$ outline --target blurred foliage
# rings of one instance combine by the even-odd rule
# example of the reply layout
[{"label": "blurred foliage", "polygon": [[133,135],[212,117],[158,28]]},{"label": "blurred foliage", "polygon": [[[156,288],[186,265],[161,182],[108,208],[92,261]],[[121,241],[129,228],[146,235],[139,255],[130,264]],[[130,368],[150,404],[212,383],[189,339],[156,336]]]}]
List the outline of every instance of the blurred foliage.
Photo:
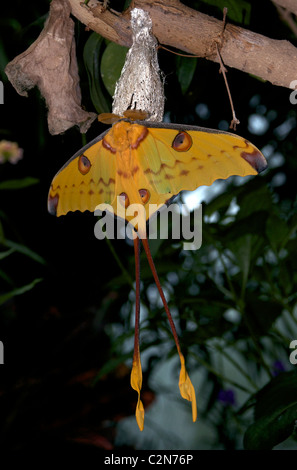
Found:
[{"label": "blurred foliage", "polygon": [[92,32],[86,42],[83,53],[84,63],[88,75],[89,85],[89,89],[92,102],[97,112],[102,113],[110,112],[111,104],[111,100],[105,90],[103,83],[103,79],[100,72],[100,64],[102,57],[101,52],[105,45],[103,37],[94,32]]},{"label": "blurred foliage", "polygon": [[[212,6],[216,8],[218,12],[222,12],[224,8],[228,8],[228,17],[229,21],[235,22],[244,25],[249,25],[250,21],[250,17],[252,5],[250,2],[243,0],[203,0],[203,4],[204,3],[208,6]],[[198,2],[194,2],[196,3],[196,9],[198,6]]]},{"label": "blurred foliage", "polygon": [[[173,448],[178,445],[191,449],[249,449],[296,448],[295,422],[297,415],[295,366],[289,362],[291,340],[297,339],[297,293],[296,130],[296,108],[289,101],[290,91],[275,87],[233,69],[229,70],[228,78],[240,125],[237,131],[260,148],[268,159],[269,169],[259,177],[218,182],[203,192],[203,244],[198,251],[182,251],[182,241],[157,239],[150,242],[156,265],[178,328],[190,375],[197,378],[198,422],[190,425],[190,409],[178,398],[170,383],[154,381],[156,370],[176,356],[174,343],[145,258],[141,258],[142,298],[141,347],[145,370],[143,400],[148,409],[144,432],[141,436],[134,429],[135,423],[126,426],[124,418],[133,415],[137,396],[128,383],[133,344],[134,291],[130,284],[134,276],[134,256],[132,247],[124,240],[97,241],[93,234],[95,219],[91,214],[73,214],[57,219],[47,215],[46,204],[48,188],[55,173],[82,144],[84,139],[75,128],[63,135],[50,137],[46,125],[46,110],[42,99],[34,89],[26,99],[17,95],[7,81],[4,71],[5,64],[28,47],[41,31],[49,5],[48,1],[23,2],[16,0],[13,5],[6,2],[1,23],[0,54],[0,74],[5,86],[5,98],[1,110],[0,138],[17,142],[24,151],[24,158],[15,165],[0,164],[0,336],[5,352],[5,364],[0,366],[0,402],[1,442],[9,449],[83,449],[85,445],[107,449],[120,445],[144,448]],[[161,50],[159,54],[160,66],[165,76],[166,120],[227,130],[231,114],[227,95],[218,65],[201,59],[180,58]],[[84,106],[90,111],[105,112],[111,109],[111,96],[127,50],[111,43],[76,22],[77,49]],[[290,29],[280,20],[272,2],[222,1],[183,2],[210,15],[222,18],[222,5],[228,7],[228,20],[275,39],[287,39],[296,45],[296,39]],[[173,403],[171,428],[165,427],[164,410],[154,414],[154,407],[159,410],[155,395]],[[186,406],[187,425],[176,425],[175,409]],[[88,142],[106,128],[96,122],[87,134]],[[191,435],[187,442],[183,441],[186,430]],[[110,1],[111,6],[117,10],[119,3]],[[173,384],[178,371],[172,368]]]}]

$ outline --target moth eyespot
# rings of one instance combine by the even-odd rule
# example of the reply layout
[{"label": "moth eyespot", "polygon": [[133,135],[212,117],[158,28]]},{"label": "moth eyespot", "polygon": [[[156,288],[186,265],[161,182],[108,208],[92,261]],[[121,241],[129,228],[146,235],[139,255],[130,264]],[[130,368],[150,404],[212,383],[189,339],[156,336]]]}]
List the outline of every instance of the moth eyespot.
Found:
[{"label": "moth eyespot", "polygon": [[126,208],[129,206],[129,199],[128,195],[124,192],[119,195],[121,204]]},{"label": "moth eyespot", "polygon": [[81,155],[78,160],[78,168],[80,172],[80,173],[84,175],[88,173],[91,167],[92,166],[90,161],[85,155]]},{"label": "moth eyespot", "polygon": [[148,190],[144,189],[140,189],[139,192],[139,194],[141,198],[143,203],[145,204],[149,201],[150,197],[150,194]]},{"label": "moth eyespot", "polygon": [[186,132],[184,131],[180,131],[175,137],[172,143],[172,148],[177,151],[179,152],[183,152],[187,151],[191,148],[192,144],[192,139],[190,135]]}]

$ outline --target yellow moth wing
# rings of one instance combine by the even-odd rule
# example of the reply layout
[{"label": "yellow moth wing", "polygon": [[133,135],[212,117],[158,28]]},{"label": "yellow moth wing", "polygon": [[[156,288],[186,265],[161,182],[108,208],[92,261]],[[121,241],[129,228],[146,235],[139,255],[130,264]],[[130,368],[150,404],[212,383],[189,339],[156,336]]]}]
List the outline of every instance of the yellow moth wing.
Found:
[{"label": "yellow moth wing", "polygon": [[[48,207],[50,212],[59,216],[71,211],[94,211],[98,205],[103,203],[110,204],[114,212],[129,221],[133,218],[133,211],[128,214],[122,209],[132,209],[131,204],[139,204],[144,207],[146,220],[158,209],[152,209],[152,205],[159,206],[165,204],[182,190],[193,190],[202,185],[211,185],[215,179],[225,179],[232,175],[255,175],[266,167],[266,160],[258,149],[245,139],[233,134],[191,126],[143,122],[139,123],[123,120],[116,123],[108,130],[75,154],[54,177],[50,190]],[[124,206],[118,206],[117,195],[125,198]]]},{"label": "yellow moth wing", "polygon": [[[244,176],[249,175],[255,175],[266,167],[266,160],[258,149],[252,144],[239,136],[227,133],[198,128],[194,129],[183,126],[172,128],[161,128],[155,127],[149,128],[149,136],[139,148],[139,159],[150,184],[160,193],[167,192],[174,195],[183,190],[193,190],[202,185],[210,185],[217,179],[225,179],[232,175]],[[189,138],[189,148],[183,151],[174,149],[173,144],[180,132],[185,132]]]},{"label": "yellow moth wing", "polygon": [[115,196],[115,184],[116,158],[104,149],[101,139],[93,144],[91,143],[87,146],[83,148],[68,161],[56,175],[53,179],[49,193],[48,202],[49,212],[58,216],[63,215],[70,211],[94,211],[97,205],[103,203],[111,204],[114,200]]}]

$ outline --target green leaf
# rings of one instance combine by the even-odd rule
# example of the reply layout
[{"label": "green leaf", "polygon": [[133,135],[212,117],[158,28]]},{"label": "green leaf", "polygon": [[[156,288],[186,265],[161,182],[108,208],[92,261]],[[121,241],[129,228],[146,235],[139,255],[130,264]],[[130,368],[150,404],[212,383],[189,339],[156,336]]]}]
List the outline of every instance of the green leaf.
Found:
[{"label": "green leaf", "polygon": [[190,331],[186,331],[183,333],[182,340],[183,344],[188,345],[198,344],[201,345],[205,345],[205,342],[211,338],[221,338],[226,332],[231,330],[234,326],[229,322],[223,319],[203,324],[203,327],[198,327],[194,332]]},{"label": "green leaf", "polygon": [[214,213],[214,212],[224,210],[225,212],[228,208],[231,202],[236,196],[236,191],[238,191],[238,188],[233,189],[232,187],[232,191],[227,190],[213,199],[207,204],[206,203],[203,207],[203,214],[208,216]]},{"label": "green leaf", "polygon": [[224,7],[227,7],[228,9],[227,19],[240,23],[247,25],[250,23],[250,19],[251,7],[250,3],[245,0],[202,0],[209,5],[212,5],[219,8],[222,12]]},{"label": "green leaf", "polygon": [[268,214],[266,211],[258,211],[244,218],[239,218],[239,212],[235,222],[225,226],[222,234],[224,241],[224,246],[228,248],[233,252],[237,254],[237,252],[243,249],[244,253],[244,256],[246,256],[245,250],[250,251],[250,244],[246,245],[247,236],[252,236],[253,256],[257,256],[261,247],[258,247],[258,241],[265,244],[265,225]]},{"label": "green leaf", "polygon": [[266,233],[269,240],[273,249],[278,252],[282,245],[285,240],[286,240],[290,230],[287,223],[282,219],[273,213],[267,220],[266,225]]},{"label": "green leaf", "polygon": [[[17,19],[13,18],[1,18],[0,21],[0,25],[1,29],[3,26],[8,26],[16,33],[24,32],[24,29],[20,22]],[[6,64],[8,62],[7,60]]]},{"label": "green leaf", "polygon": [[[0,244],[4,244],[5,242],[5,236],[2,222],[1,221],[0,219]],[[1,218],[1,214],[0,212],[0,216]]]},{"label": "green leaf", "polygon": [[110,95],[113,96],[114,94],[116,83],[120,76],[125,60],[128,49],[127,47],[121,46],[115,43],[111,42],[106,48],[103,54],[101,62],[101,76],[104,84]]},{"label": "green leaf", "polygon": [[3,41],[0,38],[0,75],[1,79],[3,82],[7,82],[8,80],[7,76],[4,71],[6,66],[9,61],[9,59],[6,52]]},{"label": "green leaf", "polygon": [[197,63],[197,58],[190,58],[179,56],[178,56],[176,60],[177,66],[177,77],[181,87],[182,94],[186,93],[191,83],[196,69]]},{"label": "green leaf", "polygon": [[[248,279],[250,270],[252,265],[256,260],[263,250],[265,246],[265,239],[261,236],[261,232],[259,235],[255,234],[248,233],[240,237],[238,237],[230,242],[226,243],[226,245],[233,253],[235,262],[240,269],[242,274],[242,289],[244,290]],[[234,234],[236,234],[236,228],[238,227],[234,226]],[[251,231],[254,229],[250,226]],[[247,226],[247,231],[250,230]]]},{"label": "green leaf", "polygon": [[33,251],[29,248],[21,244],[19,244],[10,240],[5,240],[5,241],[4,245],[13,249],[18,252],[23,254],[29,257],[35,261],[41,264],[45,265],[46,261],[39,255]]},{"label": "green leaf", "polygon": [[14,283],[10,276],[7,275],[4,271],[0,269],[0,277],[5,281],[12,286],[14,285]]},{"label": "green leaf", "polygon": [[[164,241],[165,240],[161,239],[159,236],[155,239],[149,239],[149,243],[150,249],[152,256],[153,257],[155,257],[157,254],[160,248]],[[168,267],[167,265],[166,270],[167,272]]]},{"label": "green leaf", "polygon": [[246,296],[245,314],[249,323],[251,329],[256,337],[267,336],[267,334],[272,325],[278,316],[282,315],[283,308],[282,304],[274,300],[270,299],[260,299],[258,295],[253,293],[249,291]]},{"label": "green leaf", "polygon": [[259,177],[258,180],[255,178],[246,185],[242,186],[243,191],[238,194],[237,199],[237,203],[240,207],[240,210],[236,218],[241,218],[246,217],[250,215],[252,216],[255,212],[266,211],[269,213],[273,212],[274,208],[272,200],[272,195],[268,187],[262,183]]},{"label": "green leaf", "polygon": [[12,290],[10,292],[0,295],[0,305],[4,304],[6,302],[10,299],[14,297],[22,294],[30,290],[37,284],[43,280],[44,279],[39,278],[37,279],[36,279],[29,284],[23,286]]},{"label": "green leaf", "polygon": [[120,356],[113,358],[109,359],[103,366],[100,370],[99,372],[94,379],[94,384],[102,378],[103,376],[108,374],[115,370],[117,367],[127,360],[131,358],[131,352],[124,354]]},{"label": "green leaf", "polygon": [[247,282],[252,256],[253,244],[257,242],[258,237],[248,234],[235,240],[232,244],[232,250],[235,256],[236,263],[240,267],[242,274],[242,282],[244,286]]},{"label": "green leaf", "polygon": [[255,421],[247,430],[244,437],[244,447],[248,450],[264,450],[271,449],[278,444],[290,436],[294,430],[295,421],[297,418],[297,375],[294,370],[293,372],[283,372],[273,379],[261,390],[256,394],[255,417]]},{"label": "green leaf", "polygon": [[131,2],[131,0],[125,0],[124,6],[123,7],[123,11],[124,11],[130,6]]},{"label": "green leaf", "polygon": [[4,181],[0,183],[0,190],[9,190],[20,189],[34,185],[38,183],[39,183],[39,179],[38,179],[31,177],[26,177],[26,178],[11,180]]},{"label": "green leaf", "polygon": [[85,45],[83,55],[84,62],[86,69],[88,77],[91,100],[95,108],[98,113],[110,112],[111,108],[111,102],[106,92],[100,73],[100,62],[105,45],[104,38],[97,33],[93,32],[88,39]]},{"label": "green leaf", "polygon": [[10,255],[11,254],[15,252],[15,249],[11,248],[11,249],[1,252],[0,253],[0,260],[4,259]]}]

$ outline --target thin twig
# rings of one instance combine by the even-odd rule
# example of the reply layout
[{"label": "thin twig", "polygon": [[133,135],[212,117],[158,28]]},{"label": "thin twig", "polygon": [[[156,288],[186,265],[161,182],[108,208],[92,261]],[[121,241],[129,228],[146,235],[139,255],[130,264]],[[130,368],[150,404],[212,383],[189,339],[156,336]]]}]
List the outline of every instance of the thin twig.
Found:
[{"label": "thin twig", "polygon": [[224,79],[229,98],[233,118],[229,127],[234,130],[236,130],[236,125],[240,123],[236,116],[232,98],[227,79],[226,74],[227,70],[224,65],[219,51],[218,44],[216,44],[217,54],[218,59],[220,64],[220,68],[219,72],[223,74]]},{"label": "thin twig", "polygon": [[158,49],[163,49],[173,54],[184,57],[191,58],[196,58],[200,57],[201,59],[201,56],[189,54],[183,54],[172,50],[160,44],[158,45]]},{"label": "thin twig", "polygon": [[223,26],[221,35],[222,34],[223,34],[225,30],[226,26],[226,21],[228,10],[227,6],[226,8],[225,6],[223,9]]}]

